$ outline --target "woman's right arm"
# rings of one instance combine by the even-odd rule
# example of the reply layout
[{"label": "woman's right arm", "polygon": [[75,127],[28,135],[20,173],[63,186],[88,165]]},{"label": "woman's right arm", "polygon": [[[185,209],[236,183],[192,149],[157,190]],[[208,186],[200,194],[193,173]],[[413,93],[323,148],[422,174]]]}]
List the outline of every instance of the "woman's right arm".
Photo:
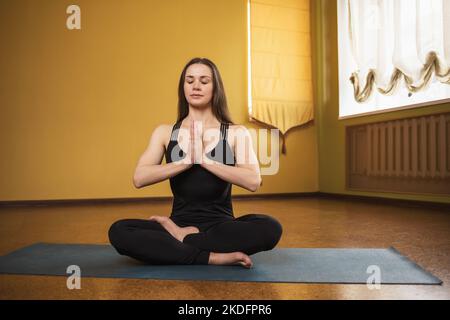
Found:
[{"label": "woman's right arm", "polygon": [[167,125],[161,125],[156,128],[152,134],[148,147],[139,159],[133,178],[133,183],[136,188],[140,188],[157,183],[172,177],[192,166],[192,164],[183,163],[182,161],[177,161],[161,165],[164,154],[165,148],[164,140],[168,138],[167,133],[171,131],[171,127]]}]

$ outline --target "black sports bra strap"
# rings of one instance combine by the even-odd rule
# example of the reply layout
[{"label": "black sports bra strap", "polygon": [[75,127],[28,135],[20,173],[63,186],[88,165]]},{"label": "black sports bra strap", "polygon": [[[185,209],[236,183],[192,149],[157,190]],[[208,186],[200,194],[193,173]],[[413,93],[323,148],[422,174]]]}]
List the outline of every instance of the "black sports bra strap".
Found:
[{"label": "black sports bra strap", "polygon": [[221,123],[220,130],[220,134],[221,140],[224,140],[224,123]]},{"label": "black sports bra strap", "polygon": [[181,125],[181,121],[180,121],[176,123],[175,124],[172,129],[171,138],[171,140],[176,141],[177,141],[178,137],[179,130],[177,129],[179,129]]},{"label": "black sports bra strap", "polygon": [[227,133],[229,125],[228,123],[223,123],[221,128],[222,140],[227,140]]}]

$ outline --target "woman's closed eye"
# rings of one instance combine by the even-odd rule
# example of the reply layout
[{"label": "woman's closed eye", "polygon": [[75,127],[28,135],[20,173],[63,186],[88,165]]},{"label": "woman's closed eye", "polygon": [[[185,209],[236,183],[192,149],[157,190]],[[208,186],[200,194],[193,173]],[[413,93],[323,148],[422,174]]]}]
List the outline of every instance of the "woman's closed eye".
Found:
[{"label": "woman's closed eye", "polygon": [[[209,81],[205,81],[204,83],[203,81],[200,83],[204,84],[208,84]],[[191,84],[195,81],[187,81],[188,84]]]}]

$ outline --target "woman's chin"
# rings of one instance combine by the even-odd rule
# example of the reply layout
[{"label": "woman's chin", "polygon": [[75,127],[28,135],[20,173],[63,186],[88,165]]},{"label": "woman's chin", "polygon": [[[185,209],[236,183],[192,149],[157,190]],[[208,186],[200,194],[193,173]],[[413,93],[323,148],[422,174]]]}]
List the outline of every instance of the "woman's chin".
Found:
[{"label": "woman's chin", "polygon": [[204,103],[196,101],[192,101],[188,103],[193,107],[200,109],[203,109],[208,107],[208,103]]}]

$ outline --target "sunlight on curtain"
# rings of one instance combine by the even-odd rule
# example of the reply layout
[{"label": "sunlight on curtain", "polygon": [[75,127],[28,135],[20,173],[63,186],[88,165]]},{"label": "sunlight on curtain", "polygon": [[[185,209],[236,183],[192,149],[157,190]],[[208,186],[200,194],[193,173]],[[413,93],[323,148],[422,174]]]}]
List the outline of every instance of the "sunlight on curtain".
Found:
[{"label": "sunlight on curtain", "polygon": [[372,94],[375,88],[382,94],[386,95],[394,93],[400,82],[404,83],[409,92],[417,92],[423,90],[433,81],[450,84],[450,0],[348,0],[346,4],[349,18],[349,34],[352,54],[354,61],[353,71],[350,79],[353,85],[355,100],[361,103],[366,101]]},{"label": "sunlight on curtain", "polygon": [[279,129],[282,139],[282,152],[286,154],[285,141],[285,136],[290,129],[305,124],[314,118],[311,61],[310,0],[250,0],[250,62],[249,69],[250,73],[251,93],[249,111],[250,121],[255,121]]}]

